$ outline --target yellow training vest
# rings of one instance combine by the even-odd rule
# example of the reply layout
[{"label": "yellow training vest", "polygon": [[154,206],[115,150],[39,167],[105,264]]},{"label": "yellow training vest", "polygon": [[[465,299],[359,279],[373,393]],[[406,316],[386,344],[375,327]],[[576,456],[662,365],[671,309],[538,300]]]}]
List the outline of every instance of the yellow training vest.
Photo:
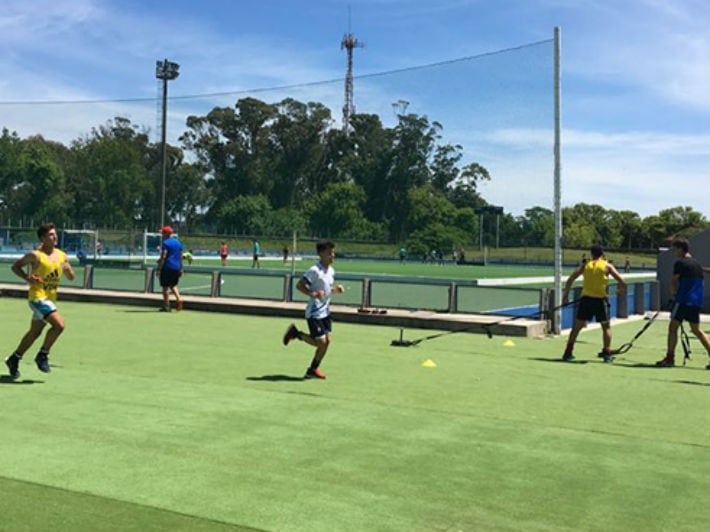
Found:
[{"label": "yellow training vest", "polygon": [[46,254],[40,250],[35,251],[39,261],[33,269],[31,273],[40,277],[44,281],[41,283],[30,283],[28,295],[28,300],[49,299],[56,302],[57,296],[57,291],[62,275],[62,265],[67,259],[66,254],[62,251],[55,248],[53,260]]},{"label": "yellow training vest", "polygon": [[608,284],[607,261],[601,258],[589,260],[586,262],[583,273],[583,281],[582,296],[586,296],[598,298],[605,298],[609,295],[607,290]]}]

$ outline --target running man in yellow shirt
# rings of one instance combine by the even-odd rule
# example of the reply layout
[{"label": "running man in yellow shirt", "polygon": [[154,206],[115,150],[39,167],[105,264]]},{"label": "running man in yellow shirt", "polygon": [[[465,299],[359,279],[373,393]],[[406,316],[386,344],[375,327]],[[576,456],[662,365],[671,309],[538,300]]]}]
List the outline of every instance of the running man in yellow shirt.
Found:
[{"label": "running man in yellow shirt", "polygon": [[65,328],[64,320],[56,308],[57,291],[63,273],[71,281],[75,276],[66,254],[56,247],[57,233],[55,225],[48,223],[40,226],[37,233],[41,243],[37,249],[29,252],[13,263],[11,270],[19,277],[29,284],[28,301],[32,314],[30,327],[21,340],[14,353],[5,359],[11,378],[16,379],[20,377],[19,364],[22,357],[40,335],[46,324],[50,325],[40,350],[34,359],[40,371],[47,373],[51,371],[48,359],[50,349]]},{"label": "running man in yellow shirt", "polygon": [[604,259],[604,252],[601,245],[593,245],[590,250],[592,258],[579,265],[567,280],[563,293],[563,304],[568,302],[569,292],[574,282],[579,276],[583,276],[582,296],[578,304],[574,325],[569,335],[567,345],[562,359],[566,361],[574,360],[573,350],[576,339],[582,328],[593,318],[600,324],[602,331],[603,347],[598,356],[606,362],[613,362],[610,350],[611,341],[610,314],[608,295],[608,278],[610,274],[618,283],[617,293],[620,297],[626,293],[626,283],[612,264]]}]

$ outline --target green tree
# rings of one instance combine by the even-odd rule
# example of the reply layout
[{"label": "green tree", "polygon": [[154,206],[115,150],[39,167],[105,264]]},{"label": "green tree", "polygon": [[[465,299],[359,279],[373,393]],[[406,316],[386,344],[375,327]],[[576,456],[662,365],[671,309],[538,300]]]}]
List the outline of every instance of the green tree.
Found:
[{"label": "green tree", "polygon": [[324,190],[311,198],[307,205],[307,210],[311,230],[314,234],[327,237],[358,238],[365,238],[372,237],[372,232],[377,230],[377,226],[366,220],[363,214],[362,207],[365,201],[365,194],[361,187],[353,183],[332,183],[327,185]]},{"label": "green tree", "polygon": [[524,243],[528,246],[537,246],[550,247],[554,245],[554,214],[552,210],[537,206],[525,210],[522,222]]},{"label": "green tree", "polygon": [[707,226],[708,222],[702,213],[695,211],[689,206],[677,206],[671,208],[662,210],[658,213],[658,217],[661,223],[665,226],[666,237],[688,228],[701,228]]},{"label": "green tree", "polygon": [[104,125],[92,130],[91,134],[72,143],[73,165],[71,170],[72,186],[74,193],[73,219],[82,222],[90,222],[99,226],[133,227],[135,222],[142,220],[144,225],[142,201],[153,188],[150,172],[144,165],[148,149],[148,137],[127,119],[117,118]]},{"label": "green tree", "polygon": [[217,212],[217,230],[224,232],[232,232],[249,235],[259,235],[267,233],[271,225],[271,207],[265,195],[240,195],[221,203]]},{"label": "green tree", "polygon": [[65,172],[60,163],[62,157],[66,156],[66,148],[37,136],[22,141],[15,135],[4,130],[0,142],[2,149],[0,157],[0,210],[8,219],[17,221],[31,217],[34,223],[52,221],[58,224],[65,224],[69,219],[70,199]]}]

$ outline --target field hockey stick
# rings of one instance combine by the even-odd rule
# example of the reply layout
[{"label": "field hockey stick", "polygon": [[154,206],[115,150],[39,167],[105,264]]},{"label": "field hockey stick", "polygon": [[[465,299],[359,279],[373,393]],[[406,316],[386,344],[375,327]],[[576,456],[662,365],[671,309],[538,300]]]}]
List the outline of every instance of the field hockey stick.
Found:
[{"label": "field hockey stick", "polygon": [[681,344],[684,354],[683,364],[685,367],[687,360],[691,360],[691,353],[689,335],[688,337],[687,333],[681,321],[680,329],[681,335]]},{"label": "field hockey stick", "polygon": [[657,310],[648,321],[635,335],[630,341],[622,345],[618,348],[611,350],[609,354],[614,355],[622,354],[628,352],[632,348],[633,344],[653,323],[656,319],[660,313],[660,310]]}]

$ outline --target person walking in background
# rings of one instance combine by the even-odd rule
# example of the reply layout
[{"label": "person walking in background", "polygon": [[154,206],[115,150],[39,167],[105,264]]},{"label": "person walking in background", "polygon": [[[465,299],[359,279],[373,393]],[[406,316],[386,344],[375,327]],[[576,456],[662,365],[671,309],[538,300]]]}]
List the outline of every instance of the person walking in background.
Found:
[{"label": "person walking in background", "polygon": [[401,246],[399,250],[399,257],[400,263],[404,263],[406,261],[407,255],[407,251],[405,246]]},{"label": "person walking in background", "polygon": [[319,261],[305,272],[297,284],[297,289],[309,298],[306,308],[305,315],[309,329],[308,334],[298,330],[294,323],[289,326],[283,338],[283,343],[286,347],[295,338],[317,348],[310,365],[307,369],[304,378],[309,379],[313,378],[322,379],[326,378],[319,368],[331,342],[332,324],[330,314],[330,305],[331,293],[344,293],[344,287],[339,284],[334,286],[335,272],[332,266],[335,259],[335,244],[329,240],[319,240],[316,245]]},{"label": "person walking in background", "polygon": [[627,255],[625,258],[624,267],[624,271],[625,273],[629,273],[631,270],[631,266],[630,259]]},{"label": "person walking in background", "polygon": [[171,312],[169,297],[171,291],[176,300],[176,310],[180,312],[183,308],[183,302],[178,289],[178,284],[183,272],[183,247],[181,243],[170,226],[164,226],[161,230],[163,241],[161,245],[161,254],[158,262],[157,271],[162,289],[163,305],[160,310],[162,312]]},{"label": "person walking in background", "polygon": [[574,282],[579,276],[583,276],[582,296],[578,304],[574,325],[569,335],[567,344],[562,359],[566,361],[574,360],[573,350],[576,339],[582,328],[593,318],[599,323],[602,329],[603,347],[598,356],[603,358],[604,362],[612,362],[613,358],[610,352],[611,341],[610,314],[608,295],[608,277],[612,276],[618,283],[617,294],[622,295],[626,293],[626,283],[612,264],[604,259],[603,248],[599,245],[593,245],[590,250],[591,258],[582,262],[569,277],[566,282],[563,293],[563,304],[568,303],[569,293]]},{"label": "person walking in background", "polygon": [[261,247],[259,241],[256,239],[254,239],[252,245],[253,257],[252,268],[260,268],[259,258],[261,254]]},{"label": "person walking in background", "polygon": [[227,265],[228,251],[228,247],[226,241],[222,240],[219,251],[220,258],[222,267],[226,267]]},{"label": "person walking in background", "polygon": [[[41,243],[37,249],[29,252],[12,264],[11,271],[29,284],[28,295],[28,302],[32,312],[30,327],[15,350],[5,361],[12,379],[16,379],[20,377],[19,364],[23,355],[40,335],[46,324],[50,325],[41,347],[34,360],[39,370],[45,373],[50,373],[49,356],[50,350],[65,328],[65,321],[56,308],[57,292],[62,276],[66,275],[69,280],[74,280],[75,275],[66,254],[56,247],[57,239],[56,227],[51,222],[40,226],[36,232]],[[29,266],[29,273],[25,270]]]},{"label": "person walking in background", "polygon": [[[670,320],[668,328],[666,356],[655,364],[660,367],[671,367],[675,365],[675,350],[678,338],[678,331],[683,321],[687,321],[692,331],[702,344],[710,357],[710,341],[705,333],[700,327],[700,312],[703,306],[704,290],[704,271],[708,271],[690,254],[688,239],[684,238],[675,238],[671,244],[671,251],[678,259],[674,264],[672,277],[670,283],[670,290],[672,295]],[[710,360],[706,368],[710,370]]]},{"label": "person walking in background", "polygon": [[288,259],[289,253],[289,249],[287,245],[284,245],[282,250],[283,256],[283,263],[286,264]]}]

